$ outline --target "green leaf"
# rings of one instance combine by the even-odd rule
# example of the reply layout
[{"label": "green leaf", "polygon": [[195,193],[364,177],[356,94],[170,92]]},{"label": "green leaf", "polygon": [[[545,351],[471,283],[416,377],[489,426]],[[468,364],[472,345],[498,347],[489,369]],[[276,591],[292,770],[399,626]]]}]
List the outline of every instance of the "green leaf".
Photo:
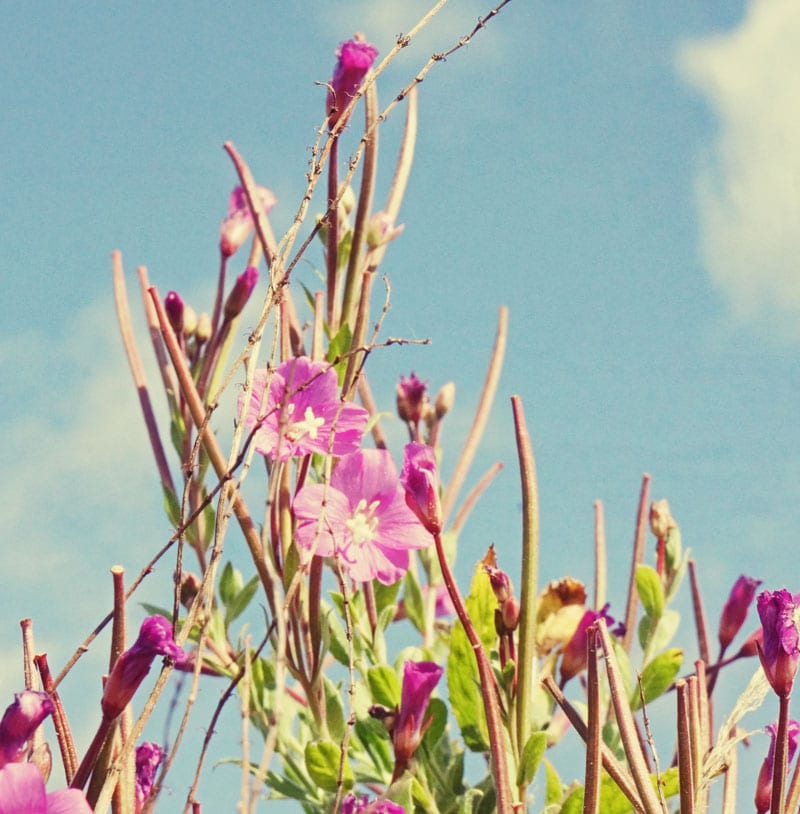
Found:
[{"label": "green leaf", "polygon": [[418,582],[411,570],[407,570],[404,580],[404,605],[407,616],[414,626],[420,633],[424,633],[425,626],[424,613],[424,603],[422,593]]},{"label": "green leaf", "polygon": [[426,720],[431,719],[423,738],[423,742],[428,748],[432,750],[445,731],[447,726],[448,710],[447,705],[440,698],[431,698],[429,705]]},{"label": "green leaf", "polygon": [[643,608],[648,616],[655,619],[659,618],[663,610],[665,601],[660,577],[654,569],[647,565],[638,565],[636,571],[636,585]]},{"label": "green leaf", "polygon": [[466,791],[461,799],[458,810],[458,814],[472,814],[476,811],[479,804],[484,795],[480,789],[473,788]]},{"label": "green leaf", "polygon": [[240,572],[234,568],[230,561],[225,564],[219,580],[219,597],[223,605],[227,606],[241,590],[243,586],[243,580]]},{"label": "green leaf", "polygon": [[517,779],[517,786],[528,786],[532,781],[543,757],[547,746],[547,736],[545,732],[536,732],[531,735],[523,748],[518,768]]},{"label": "green leaf", "polygon": [[584,790],[584,786],[579,786],[571,791],[568,795],[561,808],[560,814],[579,814],[583,811]]},{"label": "green leaf", "polygon": [[685,551],[681,560],[673,575],[666,593],[666,598],[668,602],[675,594],[682,583],[688,568],[688,563],[691,557],[691,550],[690,548]]},{"label": "green leaf", "polygon": [[649,650],[654,653],[663,650],[673,639],[678,630],[680,622],[680,613],[672,609],[667,608],[650,634],[648,645]]},{"label": "green leaf", "polygon": [[546,773],[546,800],[547,804],[559,804],[563,796],[563,786],[559,776],[550,762],[546,760],[544,762]]},{"label": "green leaf", "polygon": [[376,609],[380,617],[386,608],[391,607],[394,612],[397,606],[397,598],[401,584],[400,580],[390,585],[385,585],[375,580],[373,586]]},{"label": "green leaf", "polygon": [[348,361],[346,355],[350,352],[352,343],[352,333],[349,325],[345,322],[334,337],[330,339],[327,355],[327,361],[334,362],[337,358],[341,360],[335,366],[340,387],[342,385]]},{"label": "green leaf", "polygon": [[345,737],[346,727],[344,710],[341,697],[341,688],[333,683],[326,675],[323,675],[323,680],[325,696],[325,716],[329,732],[335,740],[340,741]]},{"label": "green leaf", "polygon": [[172,618],[172,610],[159,607],[159,606],[148,603],[141,603],[141,607],[150,615],[161,615],[170,621]]},{"label": "green leaf", "polygon": [[446,773],[446,787],[444,791],[453,797],[456,797],[462,793],[464,784],[463,778],[464,770],[464,758],[465,754],[463,750],[459,748],[455,753],[447,766]]},{"label": "green leaf", "polygon": [[[335,792],[338,787],[338,778],[341,753],[339,746],[332,741],[320,740],[308,743],[305,748],[305,766],[312,780],[322,789],[329,792]],[[347,789],[352,788],[354,781],[352,770],[346,759],[343,768],[342,785]]]},{"label": "green leaf", "polygon": [[225,616],[226,626],[239,617],[249,605],[255,594],[259,585],[259,580],[258,575],[254,575],[243,587],[227,604]]},{"label": "green leaf", "polygon": [[368,669],[367,679],[374,702],[391,710],[400,705],[401,693],[401,687],[400,682],[394,670],[386,665],[378,665]]},{"label": "green leaf", "polygon": [[175,494],[168,487],[164,486],[162,488],[165,512],[171,524],[176,527],[180,524],[181,506]]},{"label": "green leaf", "polygon": [[[665,692],[672,683],[681,667],[683,652],[680,648],[672,648],[660,654],[646,665],[641,675],[641,688],[645,703],[649,703]],[[641,695],[636,692],[631,700],[631,708],[635,710],[641,707]]]}]

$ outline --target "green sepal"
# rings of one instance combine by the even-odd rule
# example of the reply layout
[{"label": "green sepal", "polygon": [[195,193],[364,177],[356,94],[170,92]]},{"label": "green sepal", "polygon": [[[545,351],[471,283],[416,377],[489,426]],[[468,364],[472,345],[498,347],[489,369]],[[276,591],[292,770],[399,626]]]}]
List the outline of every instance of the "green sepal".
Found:
[{"label": "green sepal", "polygon": [[[307,743],[304,752],[306,770],[313,781],[322,789],[329,792],[335,792],[338,787],[338,779],[341,756],[340,747],[332,741],[324,740],[319,740]],[[343,767],[342,784],[345,789],[350,789],[354,784],[353,772],[346,758]]]},{"label": "green sepal", "polygon": [[649,703],[664,693],[673,682],[682,664],[683,652],[681,648],[671,648],[660,654],[645,666],[641,675],[641,694],[635,692],[630,704],[632,711],[640,708],[642,704],[642,694],[644,698],[644,703]]}]

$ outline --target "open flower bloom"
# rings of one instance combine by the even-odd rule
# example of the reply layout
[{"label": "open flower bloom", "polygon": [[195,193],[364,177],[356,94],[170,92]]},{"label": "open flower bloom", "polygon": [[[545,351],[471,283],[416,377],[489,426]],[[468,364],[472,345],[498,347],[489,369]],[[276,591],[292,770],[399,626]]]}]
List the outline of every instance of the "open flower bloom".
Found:
[{"label": "open flower bloom", "polygon": [[386,800],[375,800],[371,802],[367,796],[356,797],[352,792],[345,796],[342,802],[341,810],[342,814],[404,814],[404,808],[396,803]]},{"label": "open flower bloom", "polygon": [[409,565],[409,550],[427,547],[432,541],[405,502],[390,453],[385,450],[361,450],[342,457],[333,471],[329,485],[311,484],[302,488],[294,498],[293,509],[297,522],[295,537],[302,554],[325,556],[339,556],[345,570],[352,579],[361,582],[377,579],[385,584],[392,584],[403,576]]},{"label": "open flower bloom", "polygon": [[[256,371],[245,417],[245,425],[248,430],[258,426],[253,441],[256,450],[273,460],[285,461],[292,457],[315,453],[341,456],[358,450],[368,419],[368,414],[365,409],[351,402],[341,402],[338,393],[338,382],[335,370],[325,363],[312,361],[307,357],[297,357],[280,364],[269,376],[269,386],[266,393],[268,370]],[[239,397],[238,408],[240,414],[243,406],[243,396]]]},{"label": "open flower bloom", "polygon": [[432,534],[438,534],[441,530],[442,519],[439,492],[439,482],[434,451],[429,445],[414,442],[406,445],[404,452],[404,462],[400,477],[405,493],[405,500],[409,507],[417,516],[425,528]]},{"label": "open flower bloom", "polygon": [[[757,781],[755,797],[755,803],[757,814],[764,814],[769,811],[771,806],[772,786],[774,767],[775,743],[777,732],[777,724],[770,724],[765,728],[771,739],[768,754],[760,769]],[[792,762],[797,748],[800,735],[800,723],[791,719],[788,724],[788,748],[787,765]]]},{"label": "open flower bloom", "polygon": [[44,781],[37,767],[30,763],[12,763],[0,769],[0,813],[5,814],[91,814],[92,810],[81,792],[76,789],[63,789],[47,794]]},{"label": "open flower bloom", "polygon": [[799,639],[795,616],[796,606],[792,596],[786,588],[773,592],[765,591],[758,595],[757,608],[763,631],[763,645],[759,647],[760,660],[768,681],[777,695],[782,698],[790,695],[800,659]]},{"label": "open flower bloom", "polygon": [[[403,771],[419,746],[429,722],[425,720],[431,696],[443,672],[442,668],[432,662],[421,662],[405,661],[404,668],[400,709],[392,731],[392,737],[397,767]],[[398,768],[394,774],[398,775]]]},{"label": "open flower bloom", "polygon": [[155,615],[144,619],[136,642],[118,658],[106,682],[101,702],[102,711],[105,717],[113,720],[122,712],[149,671],[156,656],[162,656],[179,661],[184,655],[184,650],[173,641],[171,623],[163,616]]},{"label": "open flower bloom", "polygon": [[740,630],[743,624],[761,581],[743,575],[738,578],[731,591],[729,596],[724,605],[721,614],[718,636],[722,651],[727,648]]},{"label": "open flower bloom", "polygon": [[[228,216],[222,221],[220,232],[220,250],[222,255],[227,258],[235,254],[247,238],[254,227],[254,222],[243,187],[236,186],[230,195]],[[262,187],[257,187],[256,192],[264,215],[268,214],[277,202],[277,198],[269,189]]]},{"label": "open flower bloom", "polygon": [[358,39],[353,39],[340,44],[336,52],[337,61],[330,84],[327,101],[327,106],[329,118],[329,127],[333,128],[356,93],[378,54],[378,50],[373,45]]},{"label": "open flower bloom", "polygon": [[13,762],[20,762],[26,759],[29,742],[36,730],[44,720],[55,709],[47,693],[30,690],[15,694],[14,701],[6,710],[0,723],[0,767]]}]

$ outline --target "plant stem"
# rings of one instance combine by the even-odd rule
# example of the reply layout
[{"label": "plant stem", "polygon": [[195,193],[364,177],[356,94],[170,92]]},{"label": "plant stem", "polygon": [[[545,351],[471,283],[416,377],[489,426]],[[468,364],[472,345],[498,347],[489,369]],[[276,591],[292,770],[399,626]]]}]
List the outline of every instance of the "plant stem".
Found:
[{"label": "plant stem", "polygon": [[588,629],[587,642],[587,703],[588,711],[584,793],[583,814],[599,814],[601,770],[601,735],[602,727],[599,690],[597,632],[596,627],[592,626]]},{"label": "plant stem", "polygon": [[770,810],[771,814],[783,814],[784,808],[784,792],[786,785],[786,780],[788,757],[788,732],[790,696],[779,696],[779,709],[778,726],[775,741],[775,747],[772,786],[771,806]]},{"label": "plant stem", "polygon": [[650,474],[644,473],[642,480],[637,516],[634,545],[628,591],[628,595],[625,619],[625,633],[623,639],[623,646],[626,652],[630,652],[636,626],[635,624],[638,605],[638,592],[636,586],[636,569],[643,559],[646,538],[647,520],[647,507],[649,495]]}]

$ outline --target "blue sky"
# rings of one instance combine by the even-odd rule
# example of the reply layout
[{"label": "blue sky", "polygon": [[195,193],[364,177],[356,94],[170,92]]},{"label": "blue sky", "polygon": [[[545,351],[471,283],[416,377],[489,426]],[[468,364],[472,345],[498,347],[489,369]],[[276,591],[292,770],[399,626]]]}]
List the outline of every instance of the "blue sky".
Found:
[{"label": "blue sky", "polygon": [[[520,514],[509,396],[522,396],[537,457],[542,513],[542,578],[591,577],[592,502],[605,501],[613,597],[622,593],[641,474],[652,473],[654,498],[667,497],[697,560],[713,622],[729,586],[743,571],[797,592],[796,531],[800,524],[800,431],[798,427],[800,124],[798,117],[800,12],[792,0],[641,5],[622,2],[575,5],[516,1],[467,47],[433,69],[420,88],[420,129],[415,164],[400,219],[407,227],[383,263],[394,288],[387,334],[433,340],[429,348],[393,348],[373,357],[374,388],[385,409],[392,409],[395,378],[413,369],[436,388],[452,378],[458,385],[457,407],[445,432],[445,472],[451,466],[475,405],[500,305],[510,306],[510,338],[500,392],[473,477],[500,458],[507,466],[464,533],[458,559],[462,580],[491,541],[512,570],[518,556]],[[210,301],[216,273],[218,228],[236,175],[220,145],[230,138],[280,202],[271,216],[277,232],[288,226],[298,205],[316,126],[320,124],[334,47],[360,29],[385,54],[426,8],[425,2],[308,2],[254,5],[232,11],[215,3],[18,5],[4,11],[0,176],[4,180],[0,270],[6,304],[0,336],[2,467],[6,474],[0,532],[7,550],[0,643],[3,698],[16,690],[17,619],[30,614],[54,664],[65,658],[108,607],[110,565],[121,561],[132,575],[169,533],[113,316],[109,254],[121,249],[133,294],[135,266],[144,263],[163,293],[175,288],[199,309]],[[387,102],[434,51],[447,49],[489,6],[453,0],[414,45],[406,50],[380,81],[381,100]],[[388,190],[401,121],[395,113],[382,133],[380,196]],[[97,683],[89,666],[68,692],[78,699]],[[165,568],[144,592],[152,600],[170,580]],[[299,280],[314,282],[310,267],[299,267]]]}]

